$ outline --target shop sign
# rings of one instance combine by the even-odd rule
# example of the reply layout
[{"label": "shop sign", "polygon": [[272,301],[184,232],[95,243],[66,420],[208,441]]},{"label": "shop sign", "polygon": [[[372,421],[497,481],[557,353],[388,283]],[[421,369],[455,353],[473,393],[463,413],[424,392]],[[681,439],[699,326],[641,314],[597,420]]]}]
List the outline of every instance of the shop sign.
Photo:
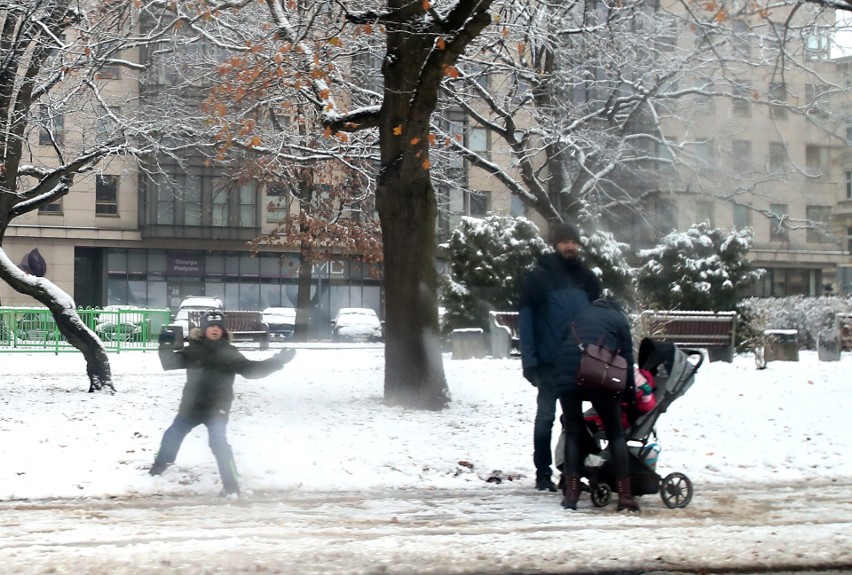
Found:
[{"label": "shop sign", "polygon": [[205,271],[205,263],[203,254],[196,255],[186,254],[169,254],[166,274],[176,276],[188,276],[199,277],[204,275]]}]

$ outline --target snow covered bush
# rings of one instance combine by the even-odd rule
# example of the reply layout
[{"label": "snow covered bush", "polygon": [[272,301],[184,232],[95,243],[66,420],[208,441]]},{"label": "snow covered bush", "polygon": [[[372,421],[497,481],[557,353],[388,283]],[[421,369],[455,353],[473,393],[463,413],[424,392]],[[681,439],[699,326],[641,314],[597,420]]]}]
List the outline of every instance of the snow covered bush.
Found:
[{"label": "snow covered bush", "polygon": [[789,296],[778,298],[747,298],[741,301],[738,310],[740,314],[738,333],[744,344],[750,339],[759,337],[765,329],[798,329],[799,348],[804,349],[816,349],[817,338],[820,332],[827,329],[834,329],[836,313],[852,313],[852,297],[821,297]]},{"label": "snow covered bush", "polygon": [[538,227],[527,219],[504,216],[490,216],[483,218],[463,217],[461,223],[453,232],[449,241],[441,246],[447,253],[448,264],[443,277],[441,303],[446,309],[443,324],[444,332],[459,328],[480,327],[487,331],[488,311],[515,311],[518,307],[520,292],[520,284],[525,274],[533,268],[538,258],[551,249],[540,237]]},{"label": "snow covered bush", "polygon": [[706,222],[695,224],[685,232],[673,232],[664,237],[661,244],[652,249],[639,251],[640,265],[637,280],[640,297],[645,307],[672,310],[721,311],[734,310],[738,300],[738,292],[760,278],[764,270],[752,268],[747,257],[752,241],[751,230],[735,230],[728,232],[711,226]]}]

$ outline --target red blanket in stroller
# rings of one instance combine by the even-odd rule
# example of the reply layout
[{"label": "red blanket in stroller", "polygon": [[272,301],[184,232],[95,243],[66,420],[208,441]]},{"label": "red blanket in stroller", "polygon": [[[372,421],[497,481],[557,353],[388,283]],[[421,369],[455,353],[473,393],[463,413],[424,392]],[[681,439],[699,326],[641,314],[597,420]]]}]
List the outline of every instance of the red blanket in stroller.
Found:
[{"label": "red blanket in stroller", "polygon": [[[627,430],[630,426],[630,414],[635,413],[638,415],[648,413],[656,406],[654,378],[649,371],[644,369],[634,368],[635,383],[636,387],[635,398],[635,404],[631,405],[627,402],[622,402],[622,427]],[[595,423],[598,430],[603,430],[604,427],[600,418],[596,413],[593,412],[585,416],[586,423]]]}]

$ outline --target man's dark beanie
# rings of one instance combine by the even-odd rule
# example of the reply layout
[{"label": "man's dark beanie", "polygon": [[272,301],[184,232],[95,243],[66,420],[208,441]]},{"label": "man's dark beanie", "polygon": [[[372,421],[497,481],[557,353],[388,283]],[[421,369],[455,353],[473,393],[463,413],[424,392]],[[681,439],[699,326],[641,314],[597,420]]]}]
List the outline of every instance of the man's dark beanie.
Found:
[{"label": "man's dark beanie", "polygon": [[581,241],[579,230],[574,225],[567,222],[560,222],[550,230],[550,244],[555,247],[558,243],[573,240],[579,244]]}]

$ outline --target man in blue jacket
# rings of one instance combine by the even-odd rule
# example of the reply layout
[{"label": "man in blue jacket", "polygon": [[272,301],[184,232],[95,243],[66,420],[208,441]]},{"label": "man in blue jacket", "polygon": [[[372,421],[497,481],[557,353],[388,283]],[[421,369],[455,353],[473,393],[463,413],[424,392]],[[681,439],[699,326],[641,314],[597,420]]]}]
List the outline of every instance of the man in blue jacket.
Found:
[{"label": "man in blue jacket", "polygon": [[578,229],[570,223],[562,222],[552,228],[549,240],[555,251],[542,256],[535,267],[524,279],[520,301],[520,345],[524,378],[538,389],[537,408],[534,427],[534,463],[536,470],[536,488],[541,491],[557,491],[552,478],[552,428],[554,423],[558,398],[553,388],[553,366],[563,341],[570,331],[571,324],[577,313],[601,295],[600,280],[581,260],[581,239]]}]

